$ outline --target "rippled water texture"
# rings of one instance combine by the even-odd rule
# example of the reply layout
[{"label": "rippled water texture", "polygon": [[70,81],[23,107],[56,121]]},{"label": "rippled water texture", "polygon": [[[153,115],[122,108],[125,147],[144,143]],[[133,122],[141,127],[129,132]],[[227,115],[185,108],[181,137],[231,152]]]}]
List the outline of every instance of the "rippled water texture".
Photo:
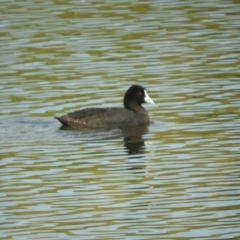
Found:
[{"label": "rippled water texture", "polygon": [[[46,239],[151,240],[165,239],[198,240],[240,239],[240,77],[240,5],[238,0],[189,1],[165,0],[102,1],[58,0],[53,1],[27,0],[9,0],[0,2],[0,69],[0,130],[1,182],[0,203],[1,213],[0,238],[19,240]],[[150,126],[143,128],[80,131],[59,129],[61,124],[52,118],[70,111],[92,106],[109,107],[121,107],[123,95],[128,87],[135,83],[143,85],[156,105],[146,104],[151,120]]]}]

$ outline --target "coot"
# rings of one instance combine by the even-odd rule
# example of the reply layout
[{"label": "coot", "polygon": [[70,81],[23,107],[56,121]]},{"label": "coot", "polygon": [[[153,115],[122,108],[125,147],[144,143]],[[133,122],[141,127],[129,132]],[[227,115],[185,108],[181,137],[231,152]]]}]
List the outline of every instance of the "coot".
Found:
[{"label": "coot", "polygon": [[126,91],[123,102],[124,104],[124,108],[88,108],[72,112],[60,117],[54,117],[58,120],[65,126],[76,128],[111,128],[116,127],[135,126],[149,123],[149,119],[148,112],[142,106],[143,103],[149,103],[154,104],[153,100],[149,97],[146,90],[142,86],[138,85],[133,85]]}]

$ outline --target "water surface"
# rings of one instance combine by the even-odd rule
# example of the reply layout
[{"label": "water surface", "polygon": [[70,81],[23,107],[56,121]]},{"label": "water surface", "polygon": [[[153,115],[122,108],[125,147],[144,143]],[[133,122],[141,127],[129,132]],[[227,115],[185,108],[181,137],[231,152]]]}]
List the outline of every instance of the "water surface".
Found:
[{"label": "water surface", "polygon": [[[123,1],[16,1],[1,2],[0,37],[0,69],[0,114],[1,198],[1,214],[0,239],[138,239],[240,239],[240,169],[240,120],[240,69],[239,51],[240,35],[240,7],[238,1],[170,1],[158,0],[144,1],[136,0],[129,2]],[[145,86],[156,105],[145,105],[149,112],[151,120],[150,125],[144,128],[78,131],[60,130],[60,124],[52,117],[78,109],[92,106],[109,107],[121,107],[124,93],[129,86],[136,83]]]}]

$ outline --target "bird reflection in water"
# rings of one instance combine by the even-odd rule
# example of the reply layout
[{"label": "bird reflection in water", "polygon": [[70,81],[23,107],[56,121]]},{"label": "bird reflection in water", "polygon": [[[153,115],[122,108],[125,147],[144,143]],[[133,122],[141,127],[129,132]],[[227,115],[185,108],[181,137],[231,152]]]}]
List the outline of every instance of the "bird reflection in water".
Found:
[{"label": "bird reflection in water", "polygon": [[[129,155],[142,155],[145,151],[145,145],[143,137],[147,132],[148,134],[148,127],[146,126],[134,126],[136,127],[121,128],[124,142],[124,147],[126,148]],[[136,158],[139,158],[141,156],[136,156]]]},{"label": "bird reflection in water", "polygon": [[124,144],[124,146],[128,154],[133,156],[136,155],[136,158],[139,158],[144,154],[145,150],[145,145],[144,141],[143,136],[144,135],[148,133],[148,128],[147,124],[142,126],[135,126],[113,129],[93,129],[89,130],[75,129],[72,128],[67,126],[62,126],[61,125],[60,130],[67,130],[68,134],[66,135],[73,137],[77,137],[81,140],[90,140],[88,141],[97,140],[109,140],[114,139],[123,138]]}]

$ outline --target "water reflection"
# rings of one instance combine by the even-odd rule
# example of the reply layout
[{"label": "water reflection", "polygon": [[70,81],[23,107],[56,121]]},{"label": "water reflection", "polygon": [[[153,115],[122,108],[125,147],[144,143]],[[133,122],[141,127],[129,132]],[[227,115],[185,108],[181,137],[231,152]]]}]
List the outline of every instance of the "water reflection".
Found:
[{"label": "water reflection", "polygon": [[125,148],[128,155],[138,155],[138,159],[145,151],[145,145],[143,135],[148,134],[149,130],[148,126],[143,125],[145,126],[134,126],[121,128],[111,129],[74,129],[70,127],[66,126],[61,126],[59,129],[67,132],[66,136],[71,136],[79,139],[80,140],[94,141],[99,140],[111,140],[118,139],[122,138],[124,143],[124,148]]},{"label": "water reflection", "polygon": [[122,131],[124,143],[124,147],[125,147],[129,155],[138,155],[138,157],[140,157],[139,155],[142,155],[145,151],[145,145],[143,137],[143,135],[147,134],[149,129],[148,130],[148,126],[136,126],[134,127],[130,127],[121,129]]}]

